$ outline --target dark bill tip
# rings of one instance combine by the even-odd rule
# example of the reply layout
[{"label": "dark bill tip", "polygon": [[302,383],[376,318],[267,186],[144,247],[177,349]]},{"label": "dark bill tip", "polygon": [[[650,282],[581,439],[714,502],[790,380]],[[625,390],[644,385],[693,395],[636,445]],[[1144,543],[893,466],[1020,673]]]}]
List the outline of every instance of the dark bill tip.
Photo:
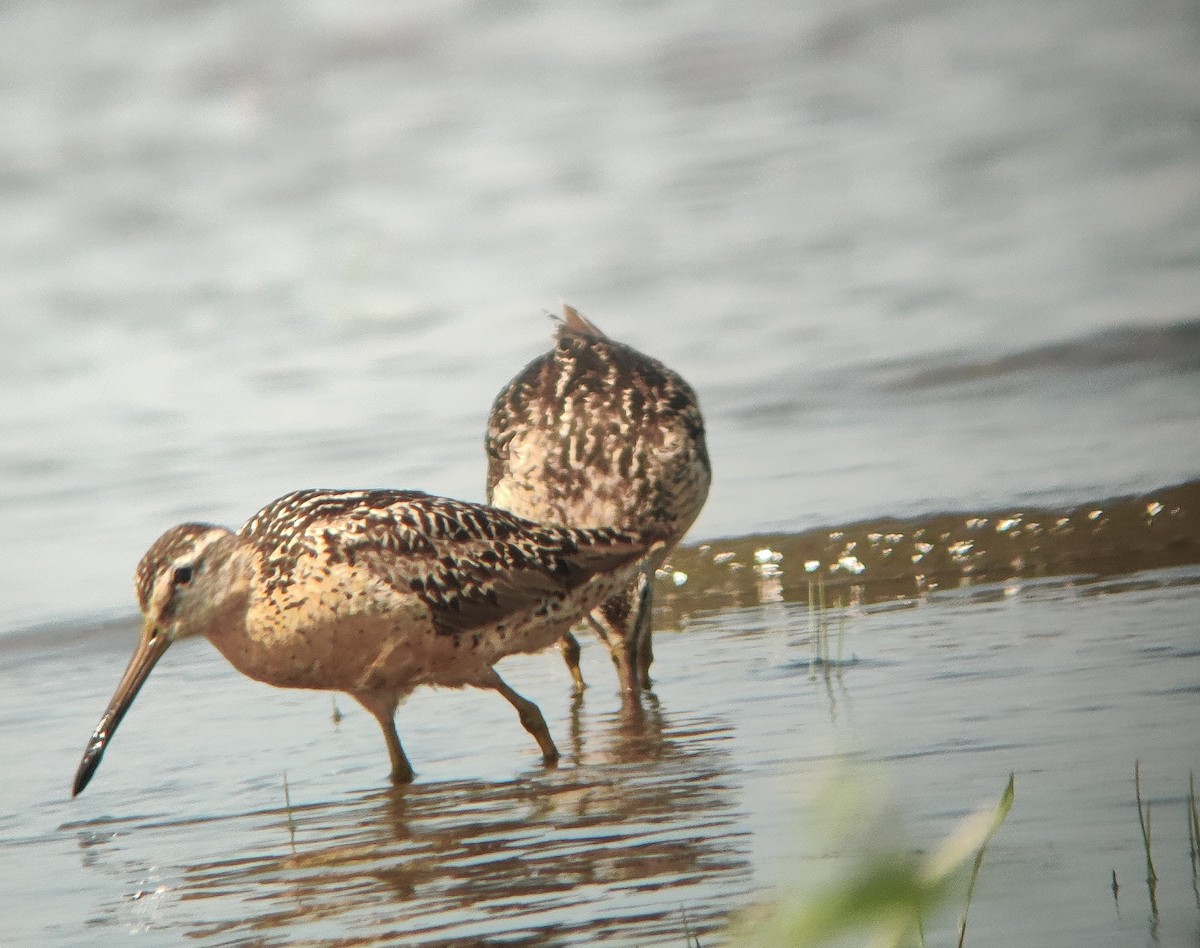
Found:
[{"label": "dark bill tip", "polygon": [[109,735],[109,718],[107,713],[101,720],[89,741],[78,768],[73,782],[72,797],[76,796],[84,790],[90,781],[100,763],[108,743]]}]

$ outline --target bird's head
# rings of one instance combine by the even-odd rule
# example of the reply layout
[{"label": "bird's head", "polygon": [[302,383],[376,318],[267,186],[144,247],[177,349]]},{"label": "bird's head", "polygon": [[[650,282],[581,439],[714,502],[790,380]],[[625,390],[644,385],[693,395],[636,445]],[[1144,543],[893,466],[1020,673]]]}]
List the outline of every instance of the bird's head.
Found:
[{"label": "bird's head", "polygon": [[211,525],[190,523],[174,527],[161,536],[150,548],[139,563],[135,577],[135,585],[143,619],[140,641],[115,692],[87,745],[73,784],[73,795],[77,795],[87,786],[118,726],[156,663],[174,640],[203,633],[215,598],[212,594],[219,581],[215,575],[225,558],[220,555],[223,540],[231,536],[227,529]]},{"label": "bird's head", "polygon": [[177,526],[163,534],[142,557],[135,574],[135,588],[143,619],[143,642],[162,636],[169,642],[203,633],[207,608],[219,597],[214,594],[221,581],[217,574],[226,559],[223,541],[232,535],[223,527],[204,524],[189,523]]}]

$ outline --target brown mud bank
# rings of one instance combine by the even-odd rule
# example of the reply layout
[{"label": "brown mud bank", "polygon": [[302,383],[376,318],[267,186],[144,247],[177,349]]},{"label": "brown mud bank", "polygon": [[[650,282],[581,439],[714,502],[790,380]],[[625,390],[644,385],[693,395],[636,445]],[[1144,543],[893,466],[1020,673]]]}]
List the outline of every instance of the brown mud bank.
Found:
[{"label": "brown mud bank", "polygon": [[808,602],[814,584],[824,585],[824,602],[835,603],[840,599],[869,602],[911,597],[937,589],[966,585],[1059,576],[1092,579],[1200,563],[1200,479],[1140,494],[1122,496],[1065,507],[1023,506],[977,512],[944,513],[904,519],[883,518],[786,534],[764,534],[708,541],[679,548],[659,575],[656,600],[675,621],[684,613],[771,601]]}]

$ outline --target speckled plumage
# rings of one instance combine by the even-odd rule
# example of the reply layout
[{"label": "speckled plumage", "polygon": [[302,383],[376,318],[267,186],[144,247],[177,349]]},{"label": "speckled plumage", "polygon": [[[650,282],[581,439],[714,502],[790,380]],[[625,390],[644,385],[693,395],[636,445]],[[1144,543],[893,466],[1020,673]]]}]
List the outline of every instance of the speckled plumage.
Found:
[{"label": "speckled plumage", "polygon": [[[642,575],[592,614],[593,625],[610,649],[627,690],[649,686],[651,583],[652,573],[700,514],[712,479],[702,417],[694,390],[676,373],[658,361],[610,338],[570,307],[565,307],[553,349],[529,363],[497,396],[490,414],[486,439],[489,502],[529,520],[578,526],[614,528],[663,541]],[[563,649],[578,684],[577,645],[567,636]]]},{"label": "speckled plumage", "polygon": [[418,685],[473,686],[497,690],[518,709],[523,724],[538,740],[547,764],[557,760],[557,751],[537,707],[506,686],[491,666],[505,655],[542,650],[591,609],[631,580],[648,548],[639,537],[614,530],[585,530],[534,524],[494,508],[408,491],[345,491],[303,490],[281,497],[252,517],[236,534],[218,525],[186,524],[170,529],[151,546],[136,570],[135,585],[145,621],[141,643],[88,746],[76,778],[75,793],[87,785],[113,732],[158,658],[176,638],[205,635],[240,672],[271,685],[345,691],[357,699],[379,720],[389,747],[395,781],[411,780],[412,772],[396,734],[393,715],[400,701]]}]

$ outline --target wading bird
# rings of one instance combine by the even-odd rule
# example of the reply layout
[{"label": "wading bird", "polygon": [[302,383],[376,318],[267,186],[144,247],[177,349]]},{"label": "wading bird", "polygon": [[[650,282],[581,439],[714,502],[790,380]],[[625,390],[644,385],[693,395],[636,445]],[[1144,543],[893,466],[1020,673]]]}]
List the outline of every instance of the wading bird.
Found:
[{"label": "wading bird", "polygon": [[396,732],[394,715],[400,701],[420,684],[497,690],[517,709],[522,725],[536,738],[546,764],[554,765],[559,755],[538,706],[513,691],[492,668],[505,655],[543,650],[598,604],[633,581],[651,544],[615,530],[556,527],[532,523],[495,508],[407,491],[302,490],[286,495],[259,511],[236,533],[219,526],[191,523],[171,528],[150,547],[136,570],[136,590],[144,621],[140,642],[84,753],[73,784],[74,795],[85,789],[116,729],[157,661],[176,639],[204,635],[241,673],[274,686],[346,691],[378,720],[386,740],[394,783],[410,782],[414,774]]},{"label": "wading bird", "polygon": [[[694,391],[675,371],[628,346],[613,340],[567,305],[552,350],[529,363],[495,398],[486,434],[488,502],[529,520],[580,527],[609,528],[664,540],[645,571],[636,574],[631,583],[591,613],[590,622],[611,653],[626,693],[650,687],[652,584],[654,573],[699,514],[709,491],[711,472],[702,417]],[[563,655],[578,687],[582,688],[578,643],[568,631],[561,640]]]}]

